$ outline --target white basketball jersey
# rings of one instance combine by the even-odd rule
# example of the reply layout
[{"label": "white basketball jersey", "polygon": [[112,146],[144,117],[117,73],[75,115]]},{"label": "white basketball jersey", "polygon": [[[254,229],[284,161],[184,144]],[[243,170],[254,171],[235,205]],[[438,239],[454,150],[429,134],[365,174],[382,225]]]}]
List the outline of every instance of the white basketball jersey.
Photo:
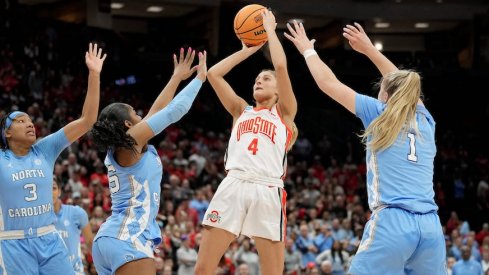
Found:
[{"label": "white basketball jersey", "polygon": [[238,170],[253,173],[262,176],[277,178],[284,178],[286,173],[286,154],[292,133],[284,123],[281,118],[277,110],[276,104],[270,109],[265,108],[259,109],[255,109],[251,106],[247,106],[241,115],[237,120],[233,128],[225,157],[225,166],[226,170]]}]

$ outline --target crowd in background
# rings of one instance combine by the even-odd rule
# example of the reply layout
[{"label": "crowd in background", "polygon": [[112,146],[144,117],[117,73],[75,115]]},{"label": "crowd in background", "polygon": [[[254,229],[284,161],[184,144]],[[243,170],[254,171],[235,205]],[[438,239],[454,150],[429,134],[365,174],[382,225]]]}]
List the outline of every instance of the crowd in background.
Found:
[{"label": "crowd in background", "polygon": [[[326,132],[319,136],[307,136],[308,131],[298,124],[301,133],[288,158],[288,167],[285,188],[287,192],[287,231],[285,269],[287,274],[344,274],[360,242],[364,226],[369,218],[365,181],[366,167],[360,142],[353,133],[346,135]],[[200,225],[210,200],[225,174],[223,161],[230,130],[206,127],[209,123],[193,123],[192,119],[215,116],[202,99],[198,99],[188,118],[166,130],[160,139],[153,140],[164,167],[160,211],[157,218],[163,238],[154,255],[158,274],[192,274],[201,237]],[[33,120],[39,138],[55,131],[79,114],[79,101],[84,98],[86,73],[78,62],[64,63],[63,60],[77,60],[62,53],[66,51],[55,26],[49,26],[18,43],[1,43],[0,48],[0,115],[17,109],[26,111]],[[434,186],[440,215],[444,226],[447,251],[447,265],[450,272],[458,262],[480,266],[489,275],[489,197],[489,157],[467,144],[460,143],[460,132],[446,131],[439,134]],[[88,134],[64,151],[58,160],[53,173],[63,181],[62,200],[65,204],[80,205],[87,213],[94,234],[110,214],[111,204],[103,153],[96,151]],[[253,240],[240,236],[232,244],[220,262],[217,274],[260,274],[258,257]],[[110,83],[102,82],[102,108],[112,99],[130,101],[139,113],[144,113],[149,106],[142,98]],[[82,239],[82,248],[87,274],[96,274],[91,256]]]}]

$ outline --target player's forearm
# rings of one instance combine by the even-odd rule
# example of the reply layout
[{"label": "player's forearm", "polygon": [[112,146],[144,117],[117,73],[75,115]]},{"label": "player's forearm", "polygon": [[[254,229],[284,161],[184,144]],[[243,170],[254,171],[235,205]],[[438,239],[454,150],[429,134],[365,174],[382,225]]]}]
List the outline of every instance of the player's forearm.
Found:
[{"label": "player's forearm", "polygon": [[181,81],[180,79],[173,75],[172,76],[153,104],[149,112],[148,113],[148,117],[168,105],[168,103],[172,100],[179,85]]},{"label": "player's forearm", "polygon": [[93,72],[89,72],[88,83],[87,94],[84,103],[81,116],[79,117],[87,124],[91,126],[96,122],[98,114],[99,103],[100,99],[100,73]]},{"label": "player's forearm", "polygon": [[335,75],[329,67],[321,60],[317,54],[306,58],[306,63],[315,81],[321,90],[327,94],[331,96],[328,88],[329,84],[335,82],[339,82]]},{"label": "player's forearm", "polygon": [[271,58],[275,70],[280,70],[284,69],[285,70],[287,65],[286,56],[282,46],[277,36],[275,31],[268,33],[268,41],[270,50]]},{"label": "player's forearm", "polygon": [[374,47],[373,46],[370,50],[365,53],[365,54],[374,64],[384,77],[387,74],[398,70],[398,68],[384,55],[378,50]]},{"label": "player's forearm", "polygon": [[241,50],[234,53],[221,61],[210,68],[208,72],[208,76],[209,78],[214,77],[223,77],[232,69],[237,65],[250,56],[250,54],[249,53],[242,50]]}]

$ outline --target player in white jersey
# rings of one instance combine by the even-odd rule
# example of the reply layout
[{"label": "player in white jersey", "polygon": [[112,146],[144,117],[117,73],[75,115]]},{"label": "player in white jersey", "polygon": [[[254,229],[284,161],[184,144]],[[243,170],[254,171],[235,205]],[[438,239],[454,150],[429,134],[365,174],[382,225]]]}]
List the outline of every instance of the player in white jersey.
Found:
[{"label": "player in white jersey", "polygon": [[61,275],[74,274],[73,268],[68,258],[66,248],[54,225],[56,219],[52,204],[52,180],[55,161],[61,152],[73,142],[89,131],[97,119],[100,93],[100,75],[105,57],[97,46],[90,44],[89,49],[85,55],[85,61],[89,72],[87,93],[80,118],[71,122],[56,132],[37,141],[34,124],[27,113],[16,111],[8,114],[0,120],[1,135],[0,144],[0,274],[40,274]]},{"label": "player in white jersey", "polygon": [[78,206],[68,205],[63,204],[60,199],[62,187],[61,181],[53,175],[53,209],[56,215],[57,221],[56,219],[55,227],[63,239],[68,249],[68,256],[74,268],[76,275],[85,275],[82,259],[82,254],[80,240],[80,236],[82,235],[86,244],[88,249],[91,250],[93,239],[93,233],[88,220],[88,216],[84,209]]},{"label": "player in white jersey", "polygon": [[257,51],[261,46],[247,48],[244,44],[242,49],[221,61],[209,70],[209,80],[224,107],[233,117],[233,128],[226,156],[227,177],[222,181],[208,208],[203,221],[204,228],[196,266],[195,274],[214,274],[219,261],[231,242],[241,234],[254,238],[260,258],[261,273],[269,275],[282,274],[284,263],[286,217],[285,208],[286,195],[283,185],[283,178],[286,173],[286,154],[291,145],[293,123],[297,110],[297,104],[288,73],[285,53],[275,32],[276,24],[274,15],[268,10],[262,14],[264,27],[268,35],[268,42],[274,70],[264,70],[256,77],[253,92],[253,96],[256,101],[256,107],[249,106],[242,98],[238,96],[224,78],[230,70]]},{"label": "player in white jersey", "polygon": [[357,23],[345,26],[343,35],[349,42],[353,49],[367,56],[376,66],[382,74],[379,93],[377,98],[359,94],[338,80],[332,71],[319,57],[314,49],[314,40],[309,40],[302,23],[294,22],[294,27],[287,25],[290,33],[286,35],[303,55],[310,71],[321,90],[348,110],[360,118],[365,128],[362,138],[366,148],[368,202],[372,215],[365,228],[361,243],[347,273],[356,275],[367,274],[429,274],[438,275],[447,274],[446,265],[446,250],[444,237],[434,198],[433,181],[433,168],[436,151],[434,119],[421,100],[421,78],[417,72],[399,69],[379,51],[375,48],[361,26]]},{"label": "player in white jersey", "polygon": [[[154,146],[147,144],[150,139],[161,132],[171,124],[181,119],[189,110],[201,87],[206,78],[207,71],[206,64],[206,53],[199,53],[199,65],[191,68],[195,53],[190,47],[187,54],[181,49],[179,62],[174,54],[174,72],[170,80],[153,104],[145,118],[141,118],[130,105],[122,103],[113,103],[103,109],[97,122],[94,126],[92,132],[95,144],[102,150],[107,152],[105,162],[108,172],[112,204],[112,214],[97,232],[92,250],[94,264],[99,275],[108,275],[112,274],[125,275],[147,275],[156,273],[153,250],[161,241],[161,232],[156,220],[160,203],[160,187],[163,170],[162,163]],[[197,76],[174,98],[173,97],[180,82],[191,76],[197,70]]]}]

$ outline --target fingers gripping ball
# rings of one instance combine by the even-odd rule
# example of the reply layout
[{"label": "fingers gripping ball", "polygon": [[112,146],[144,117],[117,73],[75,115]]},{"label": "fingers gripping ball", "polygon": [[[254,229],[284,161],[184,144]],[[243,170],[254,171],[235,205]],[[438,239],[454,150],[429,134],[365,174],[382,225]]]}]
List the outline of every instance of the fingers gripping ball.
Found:
[{"label": "fingers gripping ball", "polygon": [[242,8],[236,15],[234,21],[234,30],[237,36],[245,45],[250,46],[254,46],[259,45],[267,41],[268,37],[266,32],[263,26],[262,12],[267,9],[263,6],[256,4],[251,4]]}]

